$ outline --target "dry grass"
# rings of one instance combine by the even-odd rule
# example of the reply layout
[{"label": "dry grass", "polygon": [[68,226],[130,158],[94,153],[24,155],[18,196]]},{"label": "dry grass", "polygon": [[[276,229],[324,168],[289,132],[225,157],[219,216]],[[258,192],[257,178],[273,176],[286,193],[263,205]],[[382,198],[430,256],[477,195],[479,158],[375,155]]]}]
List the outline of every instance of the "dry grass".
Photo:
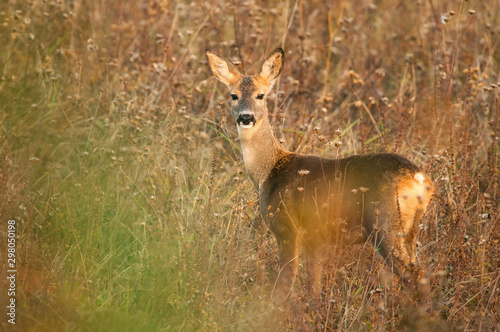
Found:
[{"label": "dry grass", "polygon": [[[0,245],[5,248],[7,219],[17,220],[18,302],[17,328],[21,331],[77,330],[88,331],[188,330],[500,330],[500,239],[498,165],[499,139],[500,1],[339,1],[335,4],[319,1],[176,2],[172,1],[10,1],[0,3],[0,194]],[[276,135],[289,150],[332,157],[379,151],[400,153],[422,167],[433,179],[437,188],[420,235],[419,259],[426,275],[418,285],[402,286],[385,273],[383,264],[368,246],[333,251],[324,280],[323,301],[312,306],[307,303],[302,268],[290,307],[274,309],[267,298],[276,273],[276,244],[264,225],[252,227],[259,201],[244,169],[233,118],[227,108],[225,88],[211,77],[203,54],[206,47],[240,62],[246,72],[255,72],[264,56],[279,45],[286,49],[285,70],[268,100]],[[1,306],[5,309],[6,279],[1,277]],[[10,329],[4,313],[0,325]]]}]

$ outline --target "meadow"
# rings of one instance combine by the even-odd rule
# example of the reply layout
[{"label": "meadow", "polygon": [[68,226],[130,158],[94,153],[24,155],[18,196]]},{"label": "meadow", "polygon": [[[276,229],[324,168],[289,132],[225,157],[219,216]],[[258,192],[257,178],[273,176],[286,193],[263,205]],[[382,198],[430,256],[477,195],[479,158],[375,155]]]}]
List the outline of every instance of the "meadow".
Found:
[{"label": "meadow", "polygon": [[[153,1],[11,0],[0,2],[0,276],[0,326],[7,331],[358,331],[385,330],[500,331],[499,112],[500,108],[500,0],[478,1],[393,0],[327,1]],[[392,276],[369,244],[332,249],[325,271],[321,301],[312,307],[307,299],[305,272],[301,266],[291,302],[283,307],[273,305],[269,298],[277,272],[277,246],[271,233],[258,217],[258,195],[246,173],[226,87],[211,76],[203,51],[208,47],[237,64],[245,73],[256,73],[266,55],[278,46],[285,49],[285,68],[267,100],[274,132],[282,145],[291,151],[333,158],[373,152],[392,152],[401,154],[422,168],[434,182],[435,192],[419,232],[418,260],[424,274],[417,284],[408,284]],[[16,220],[17,300],[16,326],[7,323],[7,220]]]}]

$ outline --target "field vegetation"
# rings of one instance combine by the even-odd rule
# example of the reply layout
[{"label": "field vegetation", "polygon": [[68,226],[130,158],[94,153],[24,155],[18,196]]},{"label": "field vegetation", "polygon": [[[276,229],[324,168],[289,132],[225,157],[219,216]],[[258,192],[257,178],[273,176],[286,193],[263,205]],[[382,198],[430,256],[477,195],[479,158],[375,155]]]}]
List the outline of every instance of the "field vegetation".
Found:
[{"label": "field vegetation", "polygon": [[[17,220],[17,331],[161,331],[444,330],[491,331],[500,329],[499,117],[500,113],[500,1],[369,0],[351,1],[155,1],[12,0],[0,2],[0,226],[1,265],[0,325],[7,331],[13,328],[6,320],[6,260],[7,220]],[[276,307],[268,300],[277,272],[277,247],[272,235],[258,217],[258,196],[245,170],[226,88],[211,76],[203,53],[206,47],[235,62],[247,73],[256,73],[265,56],[278,46],[286,52],[284,72],[267,99],[275,135],[288,150],[333,158],[372,152],[396,152],[417,164],[433,179],[436,189],[419,234],[418,258],[424,274],[418,283],[407,283],[393,278],[369,245],[338,248],[329,253],[321,302],[310,305],[305,288],[305,272],[301,266],[293,297],[288,306]]]}]

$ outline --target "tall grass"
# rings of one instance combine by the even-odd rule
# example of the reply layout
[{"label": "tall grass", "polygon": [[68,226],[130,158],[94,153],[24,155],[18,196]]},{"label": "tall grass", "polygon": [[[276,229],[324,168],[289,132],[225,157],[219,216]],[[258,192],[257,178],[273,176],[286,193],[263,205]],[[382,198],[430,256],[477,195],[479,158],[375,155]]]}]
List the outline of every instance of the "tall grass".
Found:
[{"label": "tall grass", "polygon": [[[17,220],[18,295],[17,330],[151,331],[160,330],[424,330],[433,329],[494,330],[499,328],[500,230],[498,210],[499,94],[499,1],[367,1],[327,3],[319,1],[216,2],[137,1],[12,1],[0,3],[0,189],[1,247],[6,248],[7,219]],[[426,274],[417,285],[403,286],[386,273],[382,262],[369,246],[337,248],[329,255],[321,303],[307,303],[302,268],[289,306],[276,309],[268,299],[276,276],[277,251],[274,239],[258,216],[258,197],[246,174],[233,119],[226,103],[226,90],[211,77],[203,54],[206,47],[238,62],[248,73],[254,73],[265,56],[278,45],[286,49],[285,71],[267,99],[276,135],[287,149],[329,157],[375,152],[398,152],[416,163],[432,177],[437,188],[420,233],[418,258]],[[2,277],[0,304],[5,309],[6,279]],[[2,313],[1,327],[11,329]]]}]

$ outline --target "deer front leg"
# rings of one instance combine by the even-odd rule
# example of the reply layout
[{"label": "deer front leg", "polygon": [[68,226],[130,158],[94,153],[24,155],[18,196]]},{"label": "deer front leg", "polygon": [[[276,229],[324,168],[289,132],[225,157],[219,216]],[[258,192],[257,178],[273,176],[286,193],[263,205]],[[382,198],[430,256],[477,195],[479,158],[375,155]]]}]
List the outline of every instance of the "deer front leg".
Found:
[{"label": "deer front leg", "polygon": [[281,239],[276,236],[279,248],[279,268],[278,275],[274,289],[274,293],[273,296],[276,303],[284,303],[291,295],[295,279],[297,274],[299,261],[298,254],[298,250],[297,237],[294,235],[283,239]]},{"label": "deer front leg", "polygon": [[324,257],[323,249],[321,244],[314,243],[310,245],[307,245],[306,249],[307,255],[308,286],[308,293],[313,295],[314,299],[320,299],[321,295],[321,280],[323,268],[323,255]]}]

